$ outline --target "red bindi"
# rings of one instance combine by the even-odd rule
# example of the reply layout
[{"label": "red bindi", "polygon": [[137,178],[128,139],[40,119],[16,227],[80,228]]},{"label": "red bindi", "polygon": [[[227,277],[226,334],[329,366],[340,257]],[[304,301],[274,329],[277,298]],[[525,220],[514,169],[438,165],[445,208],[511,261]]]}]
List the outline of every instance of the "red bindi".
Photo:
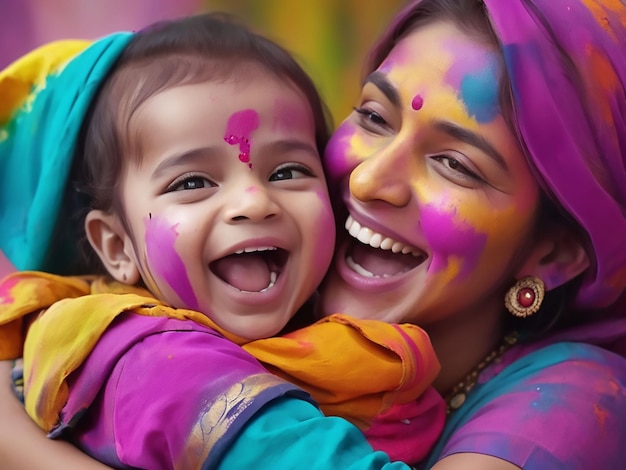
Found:
[{"label": "red bindi", "polygon": [[417,95],[413,98],[412,103],[412,108],[417,111],[421,109],[424,101],[421,95]]}]

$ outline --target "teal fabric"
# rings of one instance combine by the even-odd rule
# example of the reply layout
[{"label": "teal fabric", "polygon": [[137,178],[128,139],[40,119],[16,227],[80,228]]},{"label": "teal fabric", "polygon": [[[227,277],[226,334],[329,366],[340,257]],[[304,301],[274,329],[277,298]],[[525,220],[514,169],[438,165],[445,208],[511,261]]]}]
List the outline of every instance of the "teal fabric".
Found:
[{"label": "teal fabric", "polygon": [[51,259],[64,259],[57,253],[48,253],[52,238],[63,210],[61,206],[81,124],[95,94],[111,68],[132,37],[133,33],[117,33],[95,42],[72,60],[56,75],[49,76],[44,87],[31,92],[32,98],[23,109],[17,111],[7,125],[0,132],[4,137],[0,142],[0,248],[19,270],[49,270],[59,272],[58,267],[46,262]]},{"label": "teal fabric", "polygon": [[445,427],[436,445],[431,452],[430,457],[424,468],[429,468],[434,465],[441,455],[445,446],[453,434],[475,414],[497,397],[506,393],[527,377],[534,374],[555,363],[569,359],[571,354],[569,349],[561,347],[563,343],[558,343],[549,347],[543,348],[523,357],[509,365],[500,373],[485,383],[476,385],[467,398],[464,404],[447,419]]},{"label": "teal fabric", "polygon": [[[593,407],[595,400],[605,395],[596,393],[593,376],[585,372],[589,365],[601,372],[600,376],[603,383],[614,377],[616,385],[624,380],[625,365],[621,357],[603,349],[589,344],[564,341],[552,344],[533,351],[514,361],[485,383],[475,386],[463,405],[448,418],[443,432],[428,459],[420,468],[429,469],[441,458],[459,449],[446,449],[450,442],[459,439],[457,432],[473,418],[488,411],[492,415],[497,411],[489,406],[503,407],[496,412],[503,426],[518,429],[521,424],[518,407],[513,409],[512,400],[524,400],[530,390],[535,390],[535,383],[544,383],[540,388],[546,389],[548,406],[557,403],[569,410],[576,410],[577,392],[582,391],[586,397],[582,401]],[[483,429],[486,446],[493,451],[484,452],[508,460],[510,455],[515,455],[515,450],[519,443],[514,443],[511,436],[502,436],[500,441],[488,433],[494,431]],[[526,416],[521,420],[530,423],[534,417],[545,420],[547,415],[556,429],[564,429],[568,424],[557,411],[548,412],[550,406],[543,407],[541,399],[537,398],[525,412]],[[537,464],[536,460],[527,468],[562,468],[562,462],[554,459],[557,454],[548,453],[534,457],[544,463]],[[543,440],[541,433],[560,433],[551,429],[546,429],[541,425],[532,436],[523,435],[525,439],[538,441],[533,449],[541,449],[543,444],[551,451],[550,443]],[[562,375],[567,367],[580,370],[579,380],[588,380],[577,389],[567,388],[572,379],[570,375]],[[587,462],[581,467],[575,463],[567,464],[565,469],[586,468]],[[621,408],[624,400],[617,402],[609,396],[612,407]],[[505,404],[493,405],[499,397],[508,396]],[[598,431],[589,424],[583,431],[592,433]],[[625,415],[625,411],[615,414],[609,411],[608,415],[612,417]],[[550,386],[563,387],[549,393]],[[572,391],[571,396],[573,403],[568,402],[568,391]],[[617,468],[610,466],[600,465],[596,468]],[[621,430],[614,429],[617,436],[621,436]],[[607,416],[607,423],[611,423],[611,418]],[[607,364],[606,370],[602,368],[602,364]],[[578,422],[569,425],[578,427]],[[509,461],[519,464],[514,458]],[[474,427],[472,432],[476,435],[477,431]],[[540,382],[534,382],[538,376]],[[570,435],[575,431],[570,428]]]},{"label": "teal fabric", "polygon": [[240,436],[226,453],[217,469],[229,470],[236,469],[315,469],[372,470],[376,469],[393,470],[411,470],[409,466],[400,462],[390,462],[388,456],[382,452],[373,452],[363,435],[356,427],[341,418],[324,417],[314,405],[304,401],[291,398],[280,398],[263,408],[246,426]]}]

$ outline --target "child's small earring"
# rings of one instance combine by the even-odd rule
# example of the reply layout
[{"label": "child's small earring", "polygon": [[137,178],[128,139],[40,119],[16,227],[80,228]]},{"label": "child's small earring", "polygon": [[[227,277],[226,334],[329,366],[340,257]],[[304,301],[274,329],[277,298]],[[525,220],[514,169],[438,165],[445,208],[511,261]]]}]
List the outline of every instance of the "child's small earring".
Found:
[{"label": "child's small earring", "polygon": [[510,313],[515,316],[521,318],[529,317],[538,311],[543,301],[545,293],[545,284],[541,279],[534,277],[527,277],[518,280],[514,286],[510,288],[505,297],[505,306]]},{"label": "child's small earring", "polygon": [[127,275],[124,273],[122,277],[123,281],[127,281]]}]

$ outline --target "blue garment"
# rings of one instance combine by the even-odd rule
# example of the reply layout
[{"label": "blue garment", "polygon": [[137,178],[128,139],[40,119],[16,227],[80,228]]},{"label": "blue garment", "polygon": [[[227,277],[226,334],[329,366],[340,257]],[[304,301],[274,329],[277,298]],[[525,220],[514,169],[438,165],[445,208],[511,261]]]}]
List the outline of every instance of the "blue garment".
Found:
[{"label": "blue garment", "polygon": [[408,470],[412,467],[400,462],[391,462],[384,452],[374,452],[358,429],[343,419],[326,417],[313,405],[305,401],[285,397],[273,401],[248,422],[238,438],[225,454],[217,468],[218,470],[247,469],[368,470],[378,469],[389,470]]},{"label": "blue garment", "polygon": [[[514,360],[500,371],[491,371],[494,375],[484,383],[476,385],[463,405],[449,417],[443,432],[429,459],[422,468],[429,469],[440,459],[450,454],[467,452],[494,456],[510,462],[526,470],[558,470],[622,469],[626,458],[626,358],[593,344],[566,342],[559,342],[528,352],[521,346],[509,351]],[[490,374],[489,368],[482,374]]]},{"label": "blue garment", "polygon": [[[0,248],[19,270],[38,269],[61,273],[69,258],[62,253],[51,253],[51,243],[54,233],[59,227],[59,217],[77,141],[81,126],[94,96],[115,62],[132,37],[133,33],[116,33],[93,43],[61,69],[52,71],[42,83],[34,83],[29,97],[24,106],[16,110],[7,123],[0,123],[0,240]],[[61,258],[55,263],[51,256]],[[6,93],[12,92],[9,85]]]}]

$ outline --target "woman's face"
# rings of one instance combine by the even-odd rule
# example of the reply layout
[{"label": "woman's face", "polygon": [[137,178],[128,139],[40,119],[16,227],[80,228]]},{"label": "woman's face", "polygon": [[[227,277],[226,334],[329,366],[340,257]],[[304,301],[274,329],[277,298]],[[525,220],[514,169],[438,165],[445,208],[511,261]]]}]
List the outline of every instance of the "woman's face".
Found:
[{"label": "woman's face", "polygon": [[399,42],[381,66],[366,79],[357,106],[331,139],[325,157],[332,183],[340,185],[343,199],[349,213],[344,236],[340,238],[333,265],[322,289],[322,307],[324,315],[339,311],[359,317],[380,319],[390,322],[414,322],[427,327],[455,315],[500,315],[504,293],[522,269],[525,248],[529,242],[535,221],[539,198],[539,190],[516,140],[505,123],[499,104],[500,65],[494,49],[469,37],[452,24],[440,22],[421,27]]}]

